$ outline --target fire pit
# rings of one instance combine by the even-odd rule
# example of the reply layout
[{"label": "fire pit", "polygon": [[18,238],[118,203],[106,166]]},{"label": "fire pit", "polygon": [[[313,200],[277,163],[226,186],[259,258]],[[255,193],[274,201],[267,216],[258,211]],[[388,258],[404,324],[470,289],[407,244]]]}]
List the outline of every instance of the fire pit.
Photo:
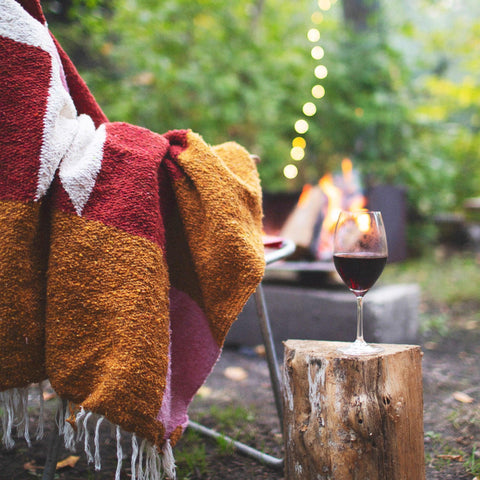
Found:
[{"label": "fire pit", "polygon": [[[353,341],[352,334],[355,324],[355,303],[353,295],[342,288],[312,288],[304,285],[284,284],[271,284],[266,282],[263,287],[277,349],[280,353],[282,349],[282,342],[288,339],[294,339],[340,341]],[[398,284],[389,286],[379,286],[372,288],[364,302],[365,336],[370,343],[390,343],[413,344],[418,343],[418,315],[420,299],[420,288],[415,284]],[[255,346],[263,343],[256,315],[255,304],[250,300],[230,331],[226,341],[226,346]]]},{"label": "fire pit", "polygon": [[[321,228],[329,214],[326,209],[330,200],[326,200],[325,186],[305,188],[301,194],[264,194],[265,232],[274,235],[283,235],[297,243],[297,254],[289,259],[269,266],[264,279],[264,291],[278,350],[282,351],[282,341],[295,338],[337,341],[353,341],[352,330],[355,323],[355,302],[352,294],[339,284],[329,249],[328,238],[322,237]],[[420,299],[420,288],[413,283],[387,286],[376,286],[369,293],[364,302],[365,336],[371,343],[418,343],[418,314]],[[381,185],[369,189],[363,203],[370,209],[382,211],[387,233],[389,248],[389,263],[406,259],[406,207],[405,192],[402,188]],[[254,346],[262,342],[254,305],[250,300],[226,339],[226,345]],[[357,191],[346,187],[349,174],[351,182],[356,182],[347,166],[341,181],[355,207],[362,206]],[[332,220],[326,224],[332,236]],[[309,201],[312,205],[306,210]]]}]

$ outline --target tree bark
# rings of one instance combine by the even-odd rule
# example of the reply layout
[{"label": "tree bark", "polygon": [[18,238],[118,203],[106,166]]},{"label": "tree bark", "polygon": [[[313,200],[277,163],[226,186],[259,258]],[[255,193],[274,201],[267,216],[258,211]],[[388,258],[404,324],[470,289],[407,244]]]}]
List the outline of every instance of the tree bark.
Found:
[{"label": "tree bark", "polygon": [[378,0],[343,0],[342,2],[344,19],[347,24],[351,26],[354,30],[358,32],[366,30],[368,28],[377,28],[379,11],[380,9]]},{"label": "tree bark", "polygon": [[420,347],[404,345],[383,345],[384,352],[374,355],[355,357],[347,356],[337,351],[340,342],[327,342],[288,340],[285,344],[284,371],[284,410],[285,474],[287,480],[425,480],[423,421],[423,398]]}]

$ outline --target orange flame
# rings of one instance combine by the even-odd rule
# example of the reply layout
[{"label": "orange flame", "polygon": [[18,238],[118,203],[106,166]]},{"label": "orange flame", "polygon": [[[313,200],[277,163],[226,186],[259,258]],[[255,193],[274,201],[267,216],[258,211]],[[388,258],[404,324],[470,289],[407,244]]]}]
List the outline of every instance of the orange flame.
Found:
[{"label": "orange flame", "polygon": [[312,188],[313,187],[309,184],[305,184],[303,187],[302,191],[298,200],[298,205],[300,206],[305,205],[306,201],[307,202],[309,194]]},{"label": "orange flame", "polygon": [[331,258],[333,249],[333,235],[337,219],[341,210],[359,210],[364,208],[366,204],[366,200],[355,181],[353,173],[353,165],[350,159],[344,158],[341,164],[342,174],[342,178],[335,181],[333,175],[329,173],[325,174],[319,181],[319,185],[323,192],[327,198],[326,207],[323,213],[324,217],[317,247],[317,257],[321,259],[326,259]]}]

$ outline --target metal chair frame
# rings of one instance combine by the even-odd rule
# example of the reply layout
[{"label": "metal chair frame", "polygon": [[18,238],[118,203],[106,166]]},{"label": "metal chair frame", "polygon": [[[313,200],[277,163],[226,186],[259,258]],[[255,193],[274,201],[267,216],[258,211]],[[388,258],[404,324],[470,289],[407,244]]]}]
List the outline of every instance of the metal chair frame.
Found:
[{"label": "metal chair frame", "polygon": [[[276,353],[271,325],[262,285],[261,283],[254,292],[254,297],[258,319],[266,355],[267,364],[269,369],[270,379],[275,402],[276,409],[282,433],[283,435],[283,409],[281,381],[278,358]],[[202,434],[215,439],[221,438],[239,452],[275,469],[282,469],[284,464],[284,459],[275,457],[265,453],[198,423],[190,420],[188,426]],[[266,264],[268,265],[285,258],[292,254],[295,250],[295,244],[291,241],[287,240],[283,240],[281,247],[270,252],[267,252],[265,256]]]}]

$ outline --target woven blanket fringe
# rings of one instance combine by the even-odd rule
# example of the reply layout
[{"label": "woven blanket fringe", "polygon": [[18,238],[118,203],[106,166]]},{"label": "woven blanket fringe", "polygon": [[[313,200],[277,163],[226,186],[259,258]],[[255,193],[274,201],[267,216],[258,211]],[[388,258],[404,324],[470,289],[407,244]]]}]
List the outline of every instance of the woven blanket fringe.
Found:
[{"label": "woven blanket fringe", "polygon": [[2,442],[6,448],[10,449],[14,447],[13,428],[17,429],[17,438],[23,437],[28,445],[31,446],[30,429],[30,418],[28,412],[29,403],[36,391],[39,398],[40,417],[35,435],[36,440],[43,438],[44,432],[44,412],[43,389],[41,384],[32,388],[14,388],[0,393],[1,422],[3,431]]},{"label": "woven blanket fringe", "polygon": [[[14,447],[13,429],[16,429],[18,438],[23,437],[29,446],[31,445],[30,430],[30,419],[28,408],[30,404],[39,407],[40,413],[35,437],[37,441],[43,438],[45,424],[44,411],[43,388],[41,384],[32,388],[15,388],[0,393],[1,422],[3,431],[2,442],[6,448],[10,449]],[[75,451],[78,444],[82,445],[88,463],[93,463],[96,471],[101,470],[100,435],[100,427],[105,418],[86,411],[82,407],[76,415],[75,420],[75,429],[66,419],[70,418],[69,404],[59,398],[55,416],[58,434],[63,437],[65,448],[71,451]],[[169,440],[166,441],[162,452],[154,445],[131,434],[131,480],[157,480],[165,478],[172,480],[176,478],[176,471],[174,455]],[[124,455],[122,447],[122,432],[120,426],[112,425],[112,433],[116,440],[117,466],[114,480],[120,480],[120,476]],[[37,393],[38,401],[33,399]]]}]

